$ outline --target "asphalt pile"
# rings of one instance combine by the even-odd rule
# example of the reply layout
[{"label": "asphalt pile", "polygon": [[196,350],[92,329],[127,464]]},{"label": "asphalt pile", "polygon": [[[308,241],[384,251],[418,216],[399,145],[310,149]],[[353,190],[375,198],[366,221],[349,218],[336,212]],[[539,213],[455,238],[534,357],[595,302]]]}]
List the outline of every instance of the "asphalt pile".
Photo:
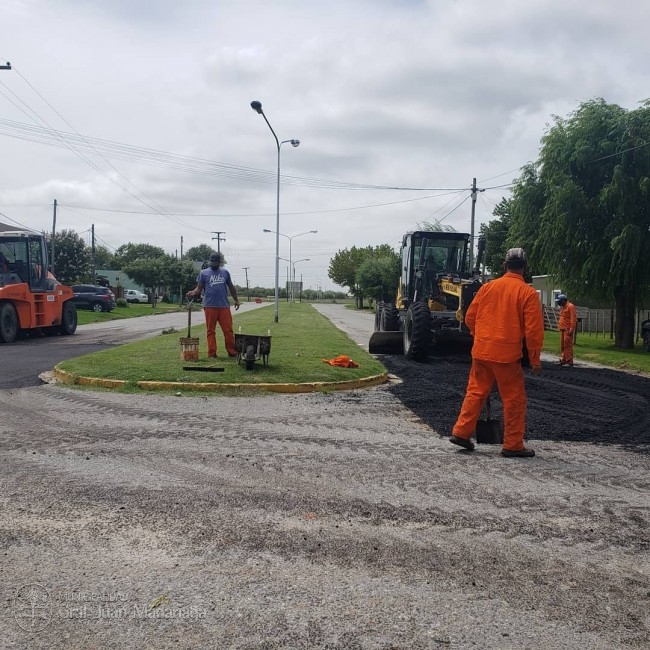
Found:
[{"label": "asphalt pile", "polygon": [[[605,369],[576,366],[571,368],[543,362],[543,372],[537,378],[527,371],[526,388],[528,397],[527,440],[574,441],[621,445],[642,453],[650,453],[650,379],[637,375]],[[400,356],[381,356],[381,361],[391,373],[403,380],[390,387],[389,391],[432,428],[442,435],[449,435],[460,409],[465,392],[471,362],[466,350],[446,355],[433,355],[424,363],[417,363]],[[493,391],[492,416],[502,420],[502,408],[495,385]]]}]

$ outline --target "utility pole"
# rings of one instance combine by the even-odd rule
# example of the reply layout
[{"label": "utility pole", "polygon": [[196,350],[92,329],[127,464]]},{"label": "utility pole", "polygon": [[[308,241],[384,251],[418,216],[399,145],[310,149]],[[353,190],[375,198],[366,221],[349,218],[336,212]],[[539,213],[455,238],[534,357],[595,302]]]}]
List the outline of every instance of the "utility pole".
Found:
[{"label": "utility pole", "polygon": [[247,298],[248,303],[250,301],[249,284],[248,278],[248,274],[247,272],[250,267],[242,267],[244,271],[245,269],[246,278]]},{"label": "utility pole", "polygon": [[54,269],[55,269],[55,239],[56,223],[57,205],[57,201],[58,200],[54,199],[53,210],[53,224],[52,233],[51,256],[51,273],[56,276]]},{"label": "utility pole", "polygon": [[472,200],[471,215],[470,246],[469,253],[469,264],[470,272],[473,268],[474,250],[475,215],[475,209],[477,197],[477,192],[483,192],[486,190],[477,188],[476,183],[476,178],[473,178],[472,187],[472,192],[471,196]]},{"label": "utility pole", "polygon": [[212,240],[217,240],[217,247],[218,245],[217,252],[221,253],[220,252],[220,242],[222,241],[226,241],[225,238],[222,238],[221,235],[225,234],[225,231],[213,231],[212,234]]},{"label": "utility pole", "polygon": [[95,228],[93,223],[91,226],[91,260],[92,280],[93,284],[96,284],[96,257],[95,234]]},{"label": "utility pole", "polygon": [[180,258],[182,261],[183,257],[183,236],[181,236],[180,239]]}]

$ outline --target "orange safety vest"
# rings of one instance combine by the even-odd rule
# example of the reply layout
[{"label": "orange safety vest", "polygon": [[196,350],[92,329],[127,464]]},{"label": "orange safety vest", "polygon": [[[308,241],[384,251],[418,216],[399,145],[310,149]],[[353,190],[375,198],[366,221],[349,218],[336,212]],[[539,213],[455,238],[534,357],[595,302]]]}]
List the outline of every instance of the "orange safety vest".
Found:
[{"label": "orange safety vest", "polygon": [[575,306],[571,302],[567,302],[561,309],[558,324],[559,331],[566,330],[575,331],[577,323],[577,315]]},{"label": "orange safety vest", "polygon": [[465,322],[474,338],[472,357],[482,360],[503,363],[511,363],[522,358],[522,344],[525,337],[531,365],[536,366],[540,365],[540,356],[544,339],[544,326],[542,309],[538,295],[534,288],[527,284],[522,276],[516,273],[506,272],[503,276],[482,286],[474,298],[465,316]]}]

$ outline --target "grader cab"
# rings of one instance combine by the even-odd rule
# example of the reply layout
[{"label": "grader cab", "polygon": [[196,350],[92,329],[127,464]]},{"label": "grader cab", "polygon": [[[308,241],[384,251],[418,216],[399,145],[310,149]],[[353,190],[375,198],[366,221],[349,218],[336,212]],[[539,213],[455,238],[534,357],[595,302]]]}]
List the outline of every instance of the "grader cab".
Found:
[{"label": "grader cab", "polygon": [[422,362],[434,346],[444,345],[445,341],[461,339],[471,341],[470,333],[464,322],[464,316],[474,296],[481,286],[480,267],[486,243],[480,237],[475,267],[469,270],[469,257],[470,235],[465,233],[418,231],[404,234],[401,249],[401,275],[395,301],[383,301],[378,304],[375,316],[375,330],[369,342],[369,351],[374,354],[404,354],[409,358]]}]

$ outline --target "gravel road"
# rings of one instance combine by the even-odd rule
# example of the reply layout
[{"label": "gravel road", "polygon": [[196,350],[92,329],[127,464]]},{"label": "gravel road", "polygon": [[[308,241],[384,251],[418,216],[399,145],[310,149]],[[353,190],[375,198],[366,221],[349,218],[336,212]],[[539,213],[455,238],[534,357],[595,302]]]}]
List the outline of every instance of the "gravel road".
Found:
[{"label": "gravel road", "polygon": [[[535,459],[505,459],[491,446],[470,454],[452,447],[444,436],[459,405],[469,365],[453,355],[414,365],[394,356],[384,360],[397,378],[381,388],[326,394],[186,398],[84,391],[47,385],[0,392],[0,603],[0,647],[5,648],[455,648],[647,648],[650,633],[649,488],[650,453],[640,425],[630,439],[608,437],[608,431],[643,422],[648,409],[648,379],[614,372],[579,375],[580,368],[544,372],[538,388],[531,382],[531,445],[539,452]],[[591,440],[580,428],[586,430],[604,432]]]}]

